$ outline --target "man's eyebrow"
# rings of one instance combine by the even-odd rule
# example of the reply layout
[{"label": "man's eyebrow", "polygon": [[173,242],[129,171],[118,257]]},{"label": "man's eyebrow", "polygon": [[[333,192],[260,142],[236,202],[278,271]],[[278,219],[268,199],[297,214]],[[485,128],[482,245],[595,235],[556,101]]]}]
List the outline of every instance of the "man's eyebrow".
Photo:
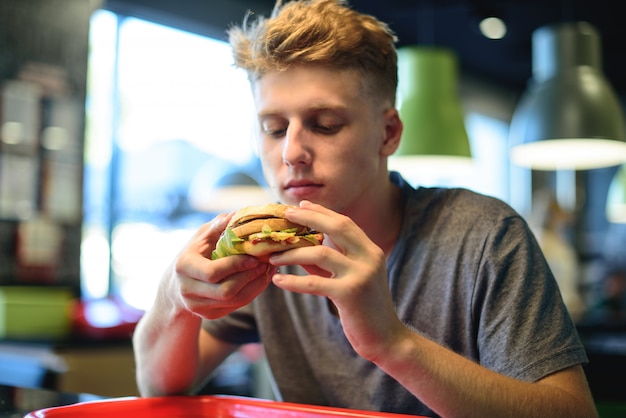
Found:
[{"label": "man's eyebrow", "polygon": [[[342,104],[316,103],[303,107],[302,113],[312,113],[326,111],[333,111],[344,112],[348,110],[349,106]],[[283,112],[273,109],[265,109],[267,110],[262,110],[256,115],[259,117],[279,117]]]},{"label": "man's eyebrow", "polygon": [[274,111],[262,111],[257,114],[258,117],[269,117],[278,116],[279,113]]},{"label": "man's eyebrow", "polygon": [[327,110],[332,111],[341,111],[349,108],[347,107],[349,106],[341,105],[333,105],[323,104],[325,105],[320,104],[320,105],[310,107],[309,110],[316,111],[323,111]]}]

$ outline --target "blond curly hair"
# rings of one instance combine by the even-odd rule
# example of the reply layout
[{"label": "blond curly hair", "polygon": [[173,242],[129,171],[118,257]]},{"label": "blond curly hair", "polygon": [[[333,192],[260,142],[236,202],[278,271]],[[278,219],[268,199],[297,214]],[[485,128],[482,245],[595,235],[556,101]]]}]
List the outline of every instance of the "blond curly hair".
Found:
[{"label": "blond curly hair", "polygon": [[245,70],[253,83],[263,77],[267,72],[282,71],[294,65],[309,64],[316,64],[338,69],[356,69],[362,76],[363,94],[389,101],[392,106],[395,102],[397,83],[397,55],[395,47],[396,36],[386,24],[369,15],[359,13],[351,9],[345,0],[298,0],[285,2],[278,0],[270,18],[259,16],[251,23],[252,12],[247,14],[242,25],[231,27],[228,32],[236,66]]}]

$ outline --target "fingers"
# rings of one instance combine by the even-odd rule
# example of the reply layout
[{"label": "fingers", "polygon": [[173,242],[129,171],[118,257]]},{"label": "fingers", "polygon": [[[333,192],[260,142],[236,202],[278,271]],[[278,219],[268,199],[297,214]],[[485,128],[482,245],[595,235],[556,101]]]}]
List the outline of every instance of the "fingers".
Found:
[{"label": "fingers", "polygon": [[192,238],[187,247],[193,249],[205,257],[210,259],[211,252],[214,248],[221,234],[225,229],[228,223],[232,217],[233,213],[228,214],[219,214],[211,221],[201,226]]},{"label": "fingers", "polygon": [[307,201],[301,201],[299,209],[290,209],[286,212],[286,216],[289,220],[306,225],[318,231],[323,232],[326,236],[338,250],[347,255],[355,257],[368,255],[364,243],[371,242],[364,231],[360,228],[348,217],[337,213],[320,205]]},{"label": "fingers", "polygon": [[261,262],[254,257],[242,255],[226,257],[215,260],[210,259],[211,252],[233,214],[219,215],[211,221],[201,226],[178,256],[174,263],[171,283],[176,284],[169,289],[180,296],[184,304],[190,311],[207,318],[214,318],[220,316],[248,303],[264,290],[271,281],[271,276],[277,271],[277,267]]},{"label": "fingers", "polygon": [[244,257],[226,258],[214,261],[210,260],[211,254],[220,236],[226,227],[228,222],[232,218],[232,214],[219,214],[211,221],[201,226],[188,243],[186,247],[180,252],[176,261],[175,269],[177,273],[188,276],[195,279],[207,282],[217,283],[233,273],[251,269],[258,265],[258,260],[251,257]]},{"label": "fingers", "polygon": [[176,265],[176,274],[181,280],[186,279],[183,290],[191,295],[196,294],[219,301],[226,301],[236,298],[244,290],[249,291],[248,286],[254,291],[256,285],[251,283],[254,281],[269,282],[268,274],[273,273],[277,268],[261,262],[250,256],[233,256],[213,261],[194,254],[184,253],[178,259]]},{"label": "fingers", "polygon": [[272,256],[270,262],[276,265],[302,265],[308,273],[307,275],[279,274],[274,275],[272,279],[275,285],[289,291],[326,296],[333,299],[342,298],[349,294],[355,296],[354,291],[376,271],[377,264],[371,260],[354,260],[330,248],[323,246],[313,247],[308,247],[286,251]]},{"label": "fingers", "polygon": [[308,274],[304,276],[277,274],[273,279],[274,283],[281,288],[292,291],[326,296],[336,301],[343,301],[347,303],[355,299],[355,294],[381,284],[386,286],[385,258],[384,253],[351,219],[319,205],[306,201],[302,201],[299,208],[289,210],[286,214],[287,218],[325,233],[328,240],[321,246],[299,248],[272,255],[270,263],[277,266],[286,265],[299,265],[304,267]]},{"label": "fingers", "polygon": [[270,257],[270,263],[275,266],[294,265],[306,266],[305,268],[310,275],[314,275],[326,278],[334,278],[345,274],[345,257],[340,253],[326,246],[320,246],[298,248],[283,252],[274,254]]},{"label": "fingers", "polygon": [[[272,275],[276,272],[276,268],[265,265],[259,265],[255,269],[233,275],[232,278],[215,285],[202,282],[195,282],[195,290],[186,292],[184,296],[187,301],[188,308],[192,311],[205,318],[210,319],[217,318],[227,314],[240,307],[249,303],[261,293],[269,285]],[[249,276],[242,279],[240,275],[245,275]]]}]

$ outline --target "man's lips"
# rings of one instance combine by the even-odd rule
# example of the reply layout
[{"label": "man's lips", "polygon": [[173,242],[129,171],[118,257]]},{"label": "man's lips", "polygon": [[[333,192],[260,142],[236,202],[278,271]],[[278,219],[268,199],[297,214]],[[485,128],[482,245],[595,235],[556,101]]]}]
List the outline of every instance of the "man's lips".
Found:
[{"label": "man's lips", "polygon": [[302,197],[319,191],[323,184],[308,180],[292,180],[287,183],[284,187],[284,191],[290,194],[295,196]]}]

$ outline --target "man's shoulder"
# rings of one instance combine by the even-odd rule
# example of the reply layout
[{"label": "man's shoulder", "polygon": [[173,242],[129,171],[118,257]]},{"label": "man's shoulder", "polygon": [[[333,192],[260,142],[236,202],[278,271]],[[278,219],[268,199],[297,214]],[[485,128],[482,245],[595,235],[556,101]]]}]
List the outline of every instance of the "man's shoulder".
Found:
[{"label": "man's shoulder", "polygon": [[517,212],[501,199],[464,188],[424,187],[419,187],[409,198],[408,206],[413,207],[422,207],[431,210],[438,208],[438,210],[449,210],[460,215],[474,213],[479,213],[491,217],[495,216],[500,217],[516,216]]}]

